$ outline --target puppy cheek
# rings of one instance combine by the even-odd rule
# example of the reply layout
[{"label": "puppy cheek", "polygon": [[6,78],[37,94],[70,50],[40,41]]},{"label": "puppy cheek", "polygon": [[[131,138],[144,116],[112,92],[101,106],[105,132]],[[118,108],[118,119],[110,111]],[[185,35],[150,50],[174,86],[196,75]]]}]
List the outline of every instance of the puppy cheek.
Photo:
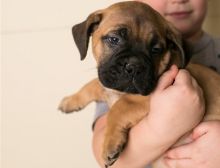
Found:
[{"label": "puppy cheek", "polygon": [[92,42],[92,49],[93,55],[97,63],[98,66],[101,61],[103,56],[104,48],[104,47],[99,37],[96,36],[98,35],[93,35]]},{"label": "puppy cheek", "polygon": [[169,67],[170,63],[171,55],[169,51],[164,55],[164,57],[159,61],[159,65],[155,67],[158,67],[158,71],[157,75],[160,76],[163,72],[169,68],[168,65]]}]

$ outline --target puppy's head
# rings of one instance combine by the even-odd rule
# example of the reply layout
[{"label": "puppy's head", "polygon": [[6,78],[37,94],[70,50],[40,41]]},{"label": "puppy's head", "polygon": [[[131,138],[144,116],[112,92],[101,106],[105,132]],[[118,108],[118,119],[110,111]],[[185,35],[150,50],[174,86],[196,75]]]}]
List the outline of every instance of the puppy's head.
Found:
[{"label": "puppy's head", "polygon": [[117,3],[103,10],[100,10],[93,13],[83,22],[74,26],[72,30],[75,42],[80,52],[82,61],[86,56],[90,36],[92,36],[92,47],[95,58],[97,62],[99,80],[106,87],[129,93],[135,93],[145,95],[149,94],[154,89],[161,74],[169,68],[172,64],[176,64],[179,68],[183,68],[186,63],[182,47],[181,46],[181,39],[177,32],[160,14],[144,3],[130,1],[126,2]]}]

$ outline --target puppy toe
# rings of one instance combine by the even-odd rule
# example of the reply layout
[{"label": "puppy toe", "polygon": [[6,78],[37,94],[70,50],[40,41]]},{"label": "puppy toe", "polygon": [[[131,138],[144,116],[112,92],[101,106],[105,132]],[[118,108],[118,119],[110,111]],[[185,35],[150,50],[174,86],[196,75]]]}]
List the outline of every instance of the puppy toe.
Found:
[{"label": "puppy toe", "polygon": [[61,102],[58,108],[59,110],[65,113],[68,113],[81,110],[84,106],[82,105],[76,97],[72,97],[73,96],[69,97],[65,97]]},{"label": "puppy toe", "polygon": [[122,149],[118,149],[118,150],[110,152],[107,157],[106,166],[110,166],[113,165],[118,158],[120,154],[122,151]]},{"label": "puppy toe", "polygon": [[108,167],[114,164],[115,162],[119,157],[124,148],[124,144],[121,144],[114,147],[111,147],[103,152],[103,154],[105,165],[106,166]]}]

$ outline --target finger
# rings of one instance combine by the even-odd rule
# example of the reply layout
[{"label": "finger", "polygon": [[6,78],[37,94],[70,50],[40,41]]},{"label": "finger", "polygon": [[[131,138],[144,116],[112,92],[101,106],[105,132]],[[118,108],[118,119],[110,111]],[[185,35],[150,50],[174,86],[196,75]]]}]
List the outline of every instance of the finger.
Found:
[{"label": "finger", "polygon": [[173,159],[187,159],[191,158],[192,151],[193,145],[193,143],[189,143],[189,144],[184,145],[174,148],[170,150],[166,153],[165,157]]},{"label": "finger", "polygon": [[190,74],[187,70],[183,69],[179,70],[179,71],[175,79],[174,85],[178,84],[182,84],[190,86],[192,85],[192,78]]},{"label": "finger", "polygon": [[191,159],[181,159],[177,160],[169,159],[164,159],[165,164],[170,168],[195,168]]},{"label": "finger", "polygon": [[172,65],[170,69],[163,74],[160,78],[158,82],[158,84],[155,91],[160,91],[165,89],[171,85],[172,85],[178,72],[178,69],[176,65]]},{"label": "finger", "polygon": [[197,82],[194,77],[191,76],[191,79],[193,87],[198,89],[199,92],[202,97],[203,94],[203,90],[202,89]]},{"label": "finger", "polygon": [[198,87],[199,86],[197,82],[193,76],[191,76],[191,80],[194,87]]},{"label": "finger", "polygon": [[208,124],[208,122],[204,122],[200,124],[195,128],[194,129],[192,133],[192,137],[194,140],[199,138],[200,137],[204,135],[208,132],[209,128],[207,124]]},{"label": "finger", "polygon": [[[192,136],[192,131],[189,132],[185,134],[185,135],[181,137],[180,142],[183,144],[188,144],[194,141],[193,137]],[[180,146],[178,143],[176,147],[179,146]]]}]

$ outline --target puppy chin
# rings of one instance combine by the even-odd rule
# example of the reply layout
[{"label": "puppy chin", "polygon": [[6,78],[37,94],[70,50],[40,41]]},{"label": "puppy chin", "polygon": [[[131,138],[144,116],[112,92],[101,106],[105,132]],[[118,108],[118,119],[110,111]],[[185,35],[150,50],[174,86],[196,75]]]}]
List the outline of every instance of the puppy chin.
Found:
[{"label": "puppy chin", "polygon": [[145,96],[150,94],[154,89],[156,85],[156,80],[150,79],[144,79],[143,77],[139,77],[137,76],[136,78],[130,79],[123,78],[109,75],[105,74],[99,74],[99,79],[102,84],[107,88],[113,89],[118,91],[127,93],[132,94],[139,94]]},{"label": "puppy chin", "polygon": [[135,88],[137,91],[137,92],[135,93],[140,94],[144,96],[146,96],[150,94],[154,89],[156,85],[156,81],[151,81],[150,84],[146,85],[146,82],[145,85],[140,83],[135,83],[134,81],[134,84],[133,84]]}]

